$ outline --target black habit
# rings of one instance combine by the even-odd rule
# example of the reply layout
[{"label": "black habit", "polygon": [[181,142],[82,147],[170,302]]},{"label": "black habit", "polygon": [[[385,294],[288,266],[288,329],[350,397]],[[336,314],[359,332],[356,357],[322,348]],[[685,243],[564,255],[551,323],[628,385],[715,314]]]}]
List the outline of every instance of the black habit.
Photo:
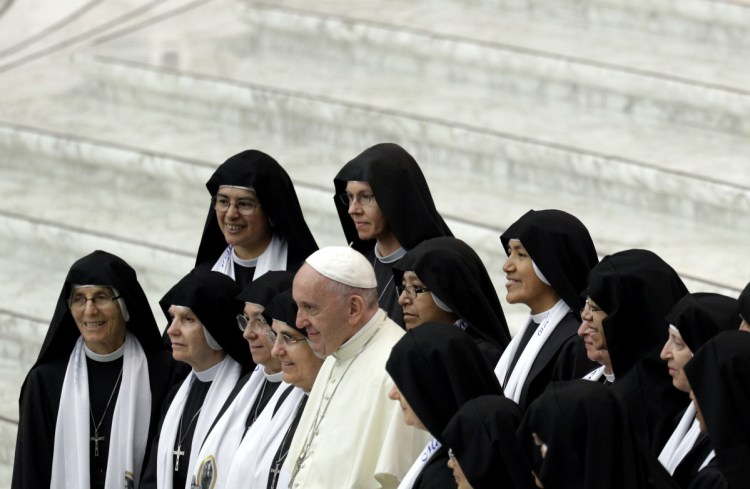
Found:
[{"label": "black habit", "polygon": [[[236,298],[240,292],[239,285],[226,275],[201,268],[196,268],[171,288],[159,302],[168,323],[172,320],[168,309],[173,305],[189,308],[226,353],[239,364],[242,370],[241,376],[255,368],[246,341],[237,325],[236,316],[243,311],[244,304]],[[174,489],[184,487],[184,480],[188,475],[192,432],[195,430],[205,398],[212,382],[202,382],[196,377],[191,384],[185,406],[181,415],[183,422],[181,449],[185,453],[180,456],[179,470],[174,473]],[[157,482],[157,454],[160,436],[158,434],[153,440],[150,459],[141,481],[141,489],[155,489]],[[158,433],[160,433],[170,406],[182,384],[177,384],[170,391],[162,407]],[[176,439],[173,444],[175,449],[180,441]],[[178,462],[175,454],[173,462]]]},{"label": "black habit", "polygon": [[466,332],[475,340],[493,370],[510,339],[510,334],[502,308],[487,270],[476,252],[464,242],[452,237],[439,237],[426,240],[407,252],[405,256],[393,267],[393,279],[397,285],[401,284],[405,272],[412,271],[430,289],[431,293],[447,305],[464,323]]},{"label": "black habit", "polygon": [[[563,375],[562,380],[578,379],[598,366],[586,357],[585,350],[570,348],[567,344],[579,342],[577,332],[581,322],[580,313],[583,304],[580,294],[586,287],[588,273],[598,261],[596,250],[589,232],[583,223],[574,216],[563,211],[551,209],[538,211],[530,210],[509,227],[500,237],[504,251],[508,252],[510,240],[515,239],[519,240],[550,285],[570,309],[569,313],[559,322],[539,352],[526,378],[519,401],[520,407],[525,408],[542,392],[555,375]],[[531,322],[526,329],[516,333],[531,336],[538,325]],[[516,360],[521,354],[524,343],[516,350]],[[573,352],[564,356],[559,356],[563,350]],[[566,364],[560,365],[563,360]]]},{"label": "black habit", "polygon": [[[206,184],[207,189],[212,197],[216,196],[220,186],[225,185],[247,187],[253,188],[262,207],[271,222],[272,230],[286,240],[288,245],[287,270],[296,271],[308,256],[318,249],[316,242],[305,221],[297,195],[290,177],[277,161],[265,153],[255,150],[246,150],[230,158],[218,167]],[[219,226],[215,210],[210,204],[196,259],[196,266],[202,265],[211,268],[228,246]],[[236,266],[236,274],[241,287],[245,287],[252,278],[252,270],[243,274],[242,267]],[[243,281],[238,278],[246,276]]]},{"label": "black habit", "polygon": [[[70,355],[80,334],[67,303],[74,285],[104,285],[116,288],[126,305],[129,315],[126,328],[139,342],[147,359],[152,405],[149,427],[149,440],[155,434],[159,418],[158,414],[166,392],[184,377],[186,370],[172,360],[170,353],[164,349],[157,325],[145,295],[137,279],[135,270],[119,257],[103,251],[96,251],[76,261],[71,267],[59,295],[56,308],[38,358],[25,379],[19,399],[19,423],[11,489],[37,489],[50,486],[55,432],[61,394]],[[89,371],[89,392],[94,411],[101,413],[115,383],[123,360],[106,364],[88,360],[87,364]],[[106,464],[112,419],[111,414],[102,423],[104,439],[99,443],[100,457]],[[109,375],[92,369],[92,365],[110,367]],[[97,480],[103,481],[103,474],[97,474],[92,481],[92,489],[96,487]],[[149,455],[148,447],[144,456],[144,465]],[[91,465],[94,470],[102,464]],[[116,404],[116,396],[111,402]]]},{"label": "black habit", "polygon": [[630,249],[607,256],[589,273],[589,297],[608,315],[603,320],[604,335],[616,379],[613,388],[628,408],[639,435],[655,455],[659,453],[673,431],[673,420],[688,402],[687,395],[674,388],[665,363],[658,357],[668,337],[666,317],[669,312],[688,291],[675,270],[654,253],[647,250]]},{"label": "black habit", "polygon": [[[731,489],[746,489],[750,478],[750,414],[750,333],[738,331],[728,331],[719,334],[703,345],[686,365],[685,370],[700,411],[704,419],[716,456],[716,463]],[[701,471],[695,481],[697,487],[706,487],[697,485],[700,479],[704,480],[712,473]]]},{"label": "black habit", "polygon": [[346,186],[349,181],[369,182],[379,207],[402,248],[408,251],[425,239],[453,235],[436,208],[426,180],[419,166],[413,157],[399,145],[392,143],[381,143],[367,149],[344,166],[334,178],[335,193],[334,202],[347,242],[367,257],[375,269],[378,285],[377,291],[380,305],[387,313],[389,317],[403,327],[403,317],[389,263],[380,263],[374,252],[376,240],[360,240],[352,218],[348,214],[348,206],[340,201],[340,196],[346,193]]},{"label": "black habit", "polygon": [[[528,409],[518,433],[534,471],[547,489],[677,489],[676,485],[666,471],[640,441],[626,409],[611,389],[599,383],[579,379],[575,380],[551,383],[542,395],[533,402]],[[533,441],[533,432],[546,447],[546,456],[541,458],[540,447]]]},{"label": "black habit", "polygon": [[443,431],[443,436],[448,448],[452,449],[467,480],[474,489],[528,489],[535,488],[530,466],[522,451],[522,446],[515,434],[521,422],[523,414],[520,408],[512,401],[502,396],[494,395],[485,395],[467,401],[456,413]]},{"label": "black habit", "polygon": [[465,402],[482,395],[502,395],[502,389],[493,372],[485,362],[477,345],[465,332],[449,324],[428,322],[407,332],[394,346],[386,364],[386,369],[401,393],[426,429],[442,445],[425,466],[413,485],[414,489],[455,489],[455,481],[447,464],[447,447],[442,433],[450,420]]}]

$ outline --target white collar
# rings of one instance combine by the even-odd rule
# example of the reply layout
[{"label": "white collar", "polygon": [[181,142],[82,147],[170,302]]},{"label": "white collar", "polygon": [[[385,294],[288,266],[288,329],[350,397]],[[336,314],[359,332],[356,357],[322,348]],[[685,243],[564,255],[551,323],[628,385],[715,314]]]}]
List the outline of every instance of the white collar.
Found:
[{"label": "white collar", "polygon": [[125,350],[125,346],[124,342],[118,349],[111,353],[107,354],[98,354],[89,349],[85,344],[85,342],[83,346],[86,357],[90,359],[95,361],[104,363],[111,362],[123,357]]},{"label": "white collar", "polygon": [[400,259],[406,254],[406,250],[402,247],[400,247],[392,253],[386,256],[381,256],[376,245],[374,248],[374,253],[377,259],[382,263],[392,263]]},{"label": "white collar", "polygon": [[266,380],[273,383],[278,383],[282,381],[283,374],[283,370],[276,373],[270,374],[266,372],[265,367],[263,367],[263,373],[265,377]]},{"label": "white collar", "polygon": [[193,370],[198,380],[202,382],[206,382],[213,381],[221,368],[222,363],[223,365],[223,360],[213,366],[207,369],[200,372]]}]

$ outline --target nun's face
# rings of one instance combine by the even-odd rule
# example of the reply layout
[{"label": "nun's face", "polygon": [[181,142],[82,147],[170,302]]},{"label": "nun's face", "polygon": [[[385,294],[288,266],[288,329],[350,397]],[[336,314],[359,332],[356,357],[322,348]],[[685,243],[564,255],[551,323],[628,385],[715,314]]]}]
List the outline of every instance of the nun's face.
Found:
[{"label": "nun's face", "polygon": [[219,363],[225,356],[223,350],[214,350],[208,345],[204,331],[204,326],[192,310],[186,307],[172,305],[168,310],[169,314],[172,319],[167,332],[172,344],[173,358],[188,364],[196,371],[203,371]]},{"label": "nun's face", "polygon": [[668,371],[671,377],[674,387],[684,392],[690,392],[690,386],[687,378],[685,374],[684,367],[692,357],[693,355],[690,349],[685,343],[677,329],[671,326],[669,328],[669,337],[660,354],[660,358],[667,362]]},{"label": "nun's face", "polygon": [[[346,190],[349,200],[348,214],[351,216],[358,234],[359,239],[364,240],[378,239],[392,234],[391,230],[386,218],[374,197],[370,184],[366,182],[353,181],[349,181],[346,186]],[[371,202],[366,203],[367,199]]]},{"label": "nun's face", "polygon": [[405,424],[419,429],[425,431],[427,431],[426,427],[421,422],[396,385],[394,384],[387,396],[392,400],[398,401],[401,407]]},{"label": "nun's face", "polygon": [[583,338],[587,353],[589,359],[611,368],[611,364],[604,334],[603,321],[608,315],[600,308],[596,304],[591,298],[588,298],[584,307],[581,313],[582,323],[578,330],[578,335]]},{"label": "nun's face", "polygon": [[243,333],[243,336],[249,344],[250,352],[254,363],[264,366],[266,373],[272,374],[280,371],[281,367],[278,359],[272,356],[271,352],[273,344],[266,332],[271,328],[261,314],[264,308],[259,305],[251,303],[246,303],[244,309],[245,316],[251,320]]},{"label": "nun's face", "polygon": [[284,381],[302,389],[308,393],[311,389],[324,360],[316,356],[306,339],[297,329],[279,321],[273,321],[272,328],[277,337],[273,347],[272,353],[280,362]]},{"label": "nun's face", "polygon": [[254,212],[250,215],[243,215],[238,210],[238,206],[243,203],[250,204],[260,204],[255,192],[250,190],[231,187],[220,187],[217,193],[217,198],[226,199],[232,203],[226,211],[215,210],[219,226],[227,243],[233,246],[238,257],[242,259],[249,259],[258,257],[266,248],[271,239],[272,233],[268,218],[262,206],[258,205],[254,207]]},{"label": "nun's face", "polygon": [[72,316],[87,347],[97,354],[108,354],[114,352],[124,343],[125,337],[126,324],[117,301],[113,300],[114,294],[111,288],[106,286],[88,286],[75,288],[71,293],[70,310]]},{"label": "nun's face", "polygon": [[420,293],[416,293],[415,289],[427,289],[424,283],[420,281],[416,274],[412,271],[408,271],[404,273],[402,281],[403,291],[399,296],[398,300],[403,309],[403,316],[405,325],[407,329],[412,329],[427,322],[438,322],[452,324],[456,321],[457,317],[453,314],[445,311],[438,307],[433,298],[432,293],[428,290]]},{"label": "nun's face", "polygon": [[552,287],[542,282],[534,271],[532,259],[519,240],[510,240],[507,251],[508,257],[503,266],[503,270],[506,274],[506,300],[512,304],[521,303],[530,307],[532,314],[537,314],[551,309],[558,301],[559,297]]}]

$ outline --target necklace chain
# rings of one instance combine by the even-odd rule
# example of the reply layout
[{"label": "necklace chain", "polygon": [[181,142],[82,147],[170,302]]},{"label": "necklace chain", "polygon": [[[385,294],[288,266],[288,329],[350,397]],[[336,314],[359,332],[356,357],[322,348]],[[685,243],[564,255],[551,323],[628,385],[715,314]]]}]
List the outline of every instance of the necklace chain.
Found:
[{"label": "necklace chain", "polygon": [[[274,468],[271,469],[272,477],[270,488],[272,489],[276,489],[280,472],[281,472],[280,467],[285,460],[291,446],[287,446],[285,452],[278,457],[274,464]],[[281,442],[280,446],[282,449],[288,438],[294,424],[294,420],[298,415],[301,409],[305,403],[303,398],[298,404],[291,422]]]},{"label": "necklace chain", "polygon": [[184,435],[182,430],[184,414],[184,410],[180,418],[178,439],[177,446],[176,450],[172,451],[176,459],[174,471],[177,472],[179,471],[179,467],[180,457],[186,453],[181,449],[182,443],[185,439],[190,431],[190,428],[197,418],[201,411],[203,406],[201,406],[193,416],[190,421],[186,428]]},{"label": "necklace chain", "polygon": [[[393,275],[392,273],[389,279],[384,287],[380,293],[378,297],[377,301],[379,304],[383,296],[388,289],[388,288],[393,281]],[[373,260],[373,270],[375,270],[375,268],[376,262],[380,262],[377,257],[377,254]]]},{"label": "necklace chain", "polygon": [[256,401],[252,420],[253,424],[257,419],[258,415],[258,411],[263,402],[263,397],[266,387],[268,383],[268,380],[264,378],[262,387]]},{"label": "necklace chain", "polygon": [[115,393],[117,390],[121,380],[123,371],[123,367],[122,366],[114,386],[98,424],[95,420],[90,401],[90,414],[94,430],[94,436],[90,438],[94,443],[94,456],[99,457],[99,442],[104,441],[105,437],[99,435],[98,431],[102,424]]}]

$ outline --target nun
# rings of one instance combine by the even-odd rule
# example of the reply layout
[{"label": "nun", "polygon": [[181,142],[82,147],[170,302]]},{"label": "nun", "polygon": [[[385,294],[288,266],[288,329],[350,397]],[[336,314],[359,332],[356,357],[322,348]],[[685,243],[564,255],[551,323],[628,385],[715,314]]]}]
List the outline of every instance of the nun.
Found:
[{"label": "nun", "polygon": [[502,308],[486,268],[474,250],[461,240],[451,237],[441,237],[425,240],[407,253],[393,268],[393,274],[403,312],[403,319],[408,330],[427,322],[447,322],[467,332],[475,341],[492,368],[497,364],[503,351],[510,341],[510,335]]},{"label": "nun", "polygon": [[393,265],[408,251],[425,239],[442,236],[453,236],[436,208],[426,180],[417,162],[406,150],[394,143],[381,143],[367,149],[344,166],[334,178],[335,195],[334,202],[347,241],[357,250],[364,254],[375,270],[378,301],[389,317],[403,327],[403,313],[399,304],[392,271]]},{"label": "nun", "polygon": [[677,489],[678,487],[653,455],[648,452],[639,440],[627,410],[611,389],[597,383],[579,379],[570,381],[554,382],[529,406],[518,433],[537,481],[537,486],[549,489]]},{"label": "nun", "polygon": [[[685,375],[684,367],[702,345],[722,331],[737,330],[739,323],[739,309],[737,300],[716,293],[696,293],[685,295],[673,308],[666,317],[669,337],[661,350],[660,357],[665,363],[674,388],[689,394],[690,386]],[[687,482],[695,477],[711,450],[708,438],[701,433],[693,403],[688,403],[669,439],[659,455],[659,460],[682,487],[687,487]],[[684,461],[679,471],[675,470]]]},{"label": "nun", "polygon": [[398,488],[452,489],[457,486],[448,465],[448,448],[442,435],[448,423],[463,404],[472,399],[484,395],[502,395],[502,390],[490,367],[486,364],[475,342],[464,331],[444,323],[427,323],[409,331],[394,345],[385,368],[395,383],[388,396],[392,399],[399,402],[406,424],[427,432],[433,437],[402,480]]},{"label": "nun", "polygon": [[270,271],[249,284],[237,298],[245,304],[243,313],[237,316],[237,322],[256,367],[240,379],[219,413],[217,419],[201,447],[193,474],[194,482],[200,487],[211,487],[215,489],[235,486],[227,485],[229,470],[238,453],[238,448],[247,444],[255,443],[254,433],[270,422],[270,411],[289,386],[282,381],[281,361],[272,354],[273,342],[271,337],[270,320],[266,313],[266,306],[283,291],[290,290],[294,274],[286,271]]},{"label": "nun", "polygon": [[689,489],[740,489],[748,487],[750,479],[750,424],[748,416],[750,409],[750,336],[741,331],[729,331],[718,334],[703,345],[685,367],[685,373],[691,388],[691,397],[702,430],[708,433],[715,454],[690,484]]},{"label": "nun", "polygon": [[235,299],[240,291],[237,284],[226,275],[197,268],[179,281],[159,302],[169,324],[167,332],[172,345],[173,358],[191,366],[191,372],[182,384],[172,389],[164,406],[159,435],[154,441],[151,460],[143,481],[144,487],[163,489],[191,489],[191,478],[199,450],[209,430],[226,400],[243,374],[254,365],[246,344],[237,326],[236,317],[242,310],[242,303]]},{"label": "nun", "polygon": [[283,270],[296,271],[308,255],[317,250],[317,245],[306,223],[291,179],[278,162],[265,153],[255,150],[246,150],[230,158],[218,167],[206,184],[211,197],[211,206],[208,212],[196,259],[196,266],[203,266],[231,277],[243,288],[256,278],[271,270]]},{"label": "nun", "polygon": [[121,258],[103,251],[96,251],[74,262],[66,276],[54,314],[37,360],[28,374],[22,387],[19,403],[20,415],[11,488],[15,489],[62,488],[105,488],[138,487],[142,469],[148,454],[149,441],[155,432],[164,395],[185,373],[165,349],[154,317],[134,270]]},{"label": "nun", "polygon": [[611,385],[615,380],[615,376],[604,333],[603,320],[607,315],[604,311],[590,300],[586,299],[585,304],[581,312],[581,324],[578,330],[578,335],[583,339],[583,343],[588,359],[601,365],[582,377],[586,380],[599,382],[605,385]]},{"label": "nun", "polygon": [[749,283],[742,292],[739,297],[740,317],[741,323],[739,329],[746,332],[750,332],[750,283]]},{"label": "nun", "polygon": [[522,446],[516,436],[516,432],[520,425],[523,415],[521,409],[512,401],[502,396],[494,395],[484,395],[467,401],[456,413],[443,431],[443,438],[449,448],[449,467],[453,472],[458,489],[531,489],[536,488],[529,463],[523,454]]},{"label": "nun", "polygon": [[297,308],[290,291],[285,291],[274,298],[269,304],[264,313],[272,328],[268,333],[273,345],[272,354],[281,362],[284,390],[271,409],[263,410],[263,422],[259,421],[246,436],[239,448],[229,471],[227,487],[242,487],[246,489],[278,489],[288,487],[292,475],[282,468],[288,454],[292,439],[298,425],[309,394],[324,360],[312,350],[307,338],[307,330],[295,328]]},{"label": "nun", "polygon": [[688,404],[687,396],[672,387],[672,380],[659,357],[660,352],[667,339],[666,317],[669,312],[688,291],[676,271],[652,251],[639,249],[631,249],[608,255],[591,270],[588,281],[589,288],[586,308],[603,330],[603,340],[599,348],[607,350],[615,379],[612,387],[630,410],[630,415],[642,439],[657,457],[673,430],[674,417]]},{"label": "nun", "polygon": [[[579,358],[560,357],[560,353],[568,344],[581,342],[576,333],[580,324],[581,293],[586,287],[586,277],[598,260],[595,247],[587,228],[575,216],[559,210],[530,210],[508,228],[500,238],[508,257],[503,266],[506,277],[506,300],[512,304],[523,304],[530,308],[530,316],[505,350],[496,367],[495,372],[507,396],[524,408],[542,392],[553,376],[553,371],[559,372],[562,379],[580,378],[596,366],[585,357],[584,349],[577,349]],[[556,366],[559,357],[565,359],[571,366]]]}]

